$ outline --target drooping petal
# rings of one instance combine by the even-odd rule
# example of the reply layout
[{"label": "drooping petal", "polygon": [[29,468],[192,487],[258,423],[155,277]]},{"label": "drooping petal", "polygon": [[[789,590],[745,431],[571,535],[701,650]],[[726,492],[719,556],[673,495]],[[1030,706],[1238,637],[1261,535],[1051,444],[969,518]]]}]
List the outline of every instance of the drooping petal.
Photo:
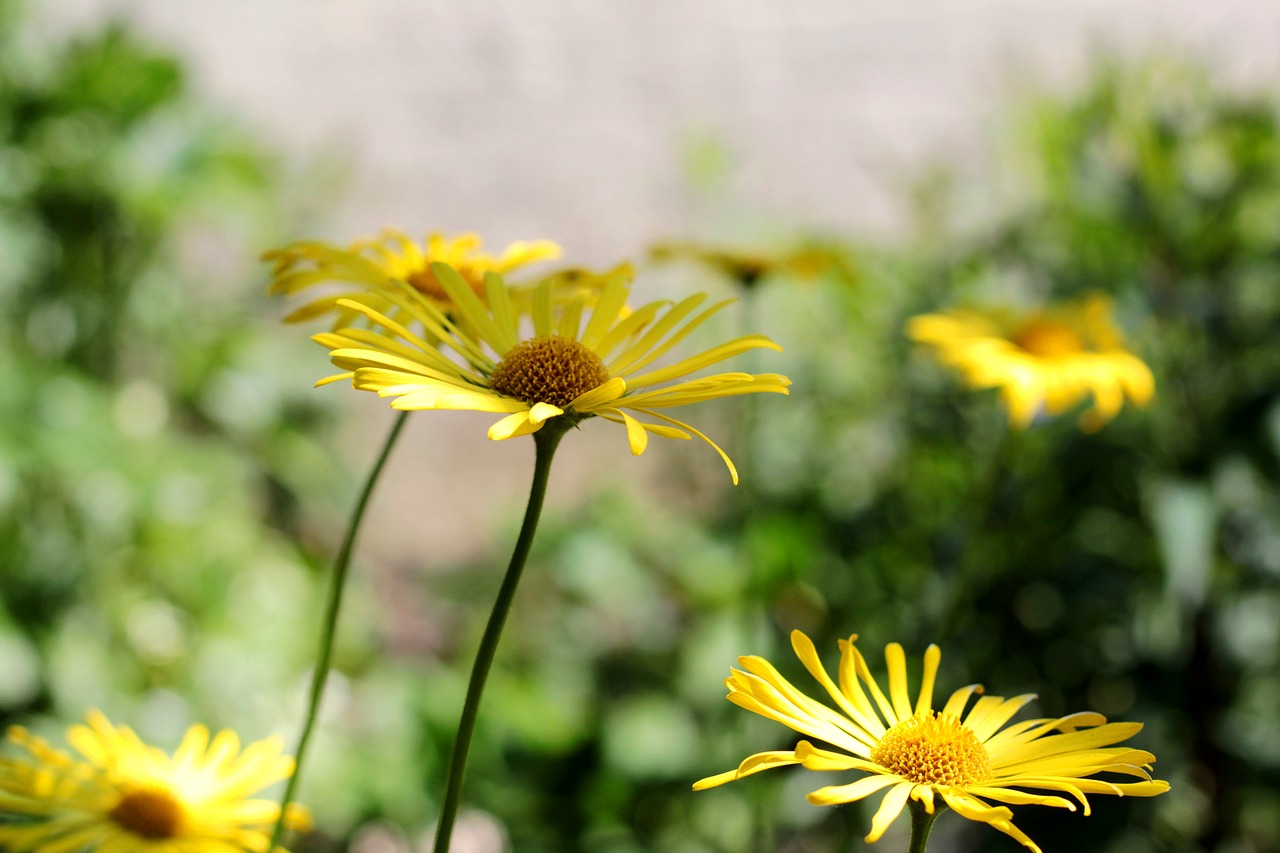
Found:
[{"label": "drooping petal", "polygon": [[488,437],[492,440],[504,440],[514,437],[530,434],[539,430],[543,425],[541,421],[535,424],[531,420],[528,411],[523,411],[511,415],[491,425],[488,431]]},{"label": "drooping petal", "polygon": [[878,841],[890,824],[898,817],[906,803],[914,786],[912,782],[898,782],[884,797],[879,808],[873,817],[871,830],[865,839],[869,844]]},{"label": "drooping petal", "polygon": [[709,789],[766,770],[782,766],[792,765],[799,763],[791,751],[775,751],[756,754],[746,759],[735,770],[702,779],[693,784],[693,791],[699,791]]}]

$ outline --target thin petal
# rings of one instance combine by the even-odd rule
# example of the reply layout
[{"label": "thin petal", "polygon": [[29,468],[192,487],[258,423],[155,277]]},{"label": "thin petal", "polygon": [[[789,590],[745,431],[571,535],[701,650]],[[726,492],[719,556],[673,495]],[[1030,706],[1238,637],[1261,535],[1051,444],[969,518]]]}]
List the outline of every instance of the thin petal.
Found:
[{"label": "thin petal", "polygon": [[530,408],[528,416],[530,423],[536,427],[539,426],[549,418],[558,416],[563,414],[564,410],[551,404],[539,402],[535,404]]},{"label": "thin petal", "polygon": [[601,406],[612,403],[621,397],[627,391],[627,385],[624,379],[616,377],[595,388],[579,395],[570,402],[569,407],[579,413],[589,413]]},{"label": "thin petal", "polygon": [[940,663],[941,653],[940,648],[935,644],[931,644],[926,650],[924,657],[924,666],[921,687],[915,708],[915,713],[919,714],[932,709],[932,697],[938,668]]},{"label": "thin petal", "polygon": [[640,423],[623,411],[619,410],[625,425],[632,454],[636,456],[642,455],[648,444],[648,434]]},{"label": "thin petal", "polygon": [[883,799],[879,808],[873,817],[871,830],[865,839],[869,844],[878,841],[890,824],[898,817],[905,805],[915,784],[910,782],[900,782],[887,793]]},{"label": "thin petal", "polygon": [[530,420],[528,411],[523,411],[504,418],[490,426],[487,436],[492,440],[504,440],[514,437],[530,434],[539,430],[542,425],[541,421],[535,425]]},{"label": "thin petal", "polygon": [[699,780],[693,784],[693,791],[699,791],[709,789],[759,772],[777,767],[800,763],[790,751],[775,751],[755,754],[751,756],[742,762],[737,769]]},{"label": "thin petal", "polygon": [[891,643],[886,646],[885,655],[889,678],[889,692],[898,721],[909,719],[914,713],[910,702],[906,669],[905,654],[902,646],[897,643]]},{"label": "thin petal", "polygon": [[700,431],[688,424],[657,412],[637,407],[635,410],[671,424],[700,438],[710,445],[720,456],[728,468],[734,485],[738,485],[739,481],[738,472],[732,461],[724,451],[713,441]]},{"label": "thin petal", "polygon": [[857,801],[888,786],[903,783],[902,778],[888,773],[887,775],[876,775],[865,777],[848,784],[821,788],[806,795],[807,801],[815,806],[838,805]]}]

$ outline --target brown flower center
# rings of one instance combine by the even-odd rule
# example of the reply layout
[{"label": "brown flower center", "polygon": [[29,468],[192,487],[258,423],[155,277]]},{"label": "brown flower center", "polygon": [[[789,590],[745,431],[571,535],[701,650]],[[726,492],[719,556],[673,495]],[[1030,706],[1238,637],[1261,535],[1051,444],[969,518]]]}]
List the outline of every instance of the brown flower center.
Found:
[{"label": "brown flower center", "polygon": [[1039,318],[1024,325],[1012,338],[1013,343],[1031,354],[1043,357],[1063,356],[1081,352],[1086,349],[1084,342],[1076,332],[1061,322]]},{"label": "brown flower center", "polygon": [[137,789],[124,794],[107,816],[122,828],[140,837],[153,840],[171,838],[177,836],[185,815],[183,807],[179,801],[165,789]]},{"label": "brown flower center", "polygon": [[[406,281],[420,293],[435,301],[448,305],[453,302],[429,266],[425,266],[408,274]],[[483,276],[465,267],[456,268],[459,274],[477,295],[484,299],[484,287]]]},{"label": "brown flower center", "polygon": [[523,341],[505,354],[490,378],[490,388],[507,396],[530,404],[547,403],[564,409],[577,397],[606,383],[611,377],[599,355],[576,340],[557,335],[551,335]]},{"label": "brown flower center", "polygon": [[900,722],[882,736],[870,756],[872,761],[907,780],[924,785],[961,786],[989,780],[991,772],[988,753],[971,729],[964,726],[956,717],[938,715],[930,709]]}]

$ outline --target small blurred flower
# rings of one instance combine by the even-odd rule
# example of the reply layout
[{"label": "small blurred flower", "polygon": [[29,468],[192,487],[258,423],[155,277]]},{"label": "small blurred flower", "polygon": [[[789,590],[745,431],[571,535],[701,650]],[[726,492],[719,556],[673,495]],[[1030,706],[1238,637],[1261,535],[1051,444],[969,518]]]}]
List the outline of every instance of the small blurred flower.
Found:
[{"label": "small blurred flower", "polygon": [[[99,711],[89,711],[86,724],[69,727],[66,738],[83,759],[57,749],[19,726],[10,729],[7,739],[27,752],[27,757],[0,759],[0,845],[13,853],[221,853],[264,850],[280,809],[274,802],[246,797],[292,774],[294,761],[282,753],[278,737],[256,742],[241,751],[237,735],[225,729],[212,739],[206,726],[192,726],[172,757],[142,742],[129,727],[113,726]],[[285,823],[295,829],[309,829],[310,817],[303,808],[290,808]]]},{"label": "small blurred flower", "polygon": [[1116,416],[1126,400],[1142,407],[1154,397],[1154,379],[1147,365],[1125,347],[1121,334],[1112,321],[1110,299],[1095,294],[1082,301],[1030,314],[1016,314],[1007,310],[977,311],[958,310],[912,317],[906,331],[913,340],[933,346],[940,361],[958,370],[970,388],[999,388],[1011,420],[1018,427],[1027,427],[1041,411],[1049,415],[1061,415],[1091,395],[1094,405],[1081,416],[1081,427],[1091,433]]},{"label": "small blurred flower", "polygon": [[[595,415],[625,426],[633,455],[644,452],[650,434],[676,439],[703,438],[722,456],[736,484],[737,472],[726,454],[697,429],[657,411],[723,397],[762,392],[787,393],[788,379],[776,374],[724,373],[655,388],[754,348],[780,348],[763,335],[745,335],[663,368],[645,370],[725,305],[725,301],[694,314],[706,295],[694,295],[675,305],[657,301],[631,311],[626,308],[629,286],[626,269],[605,279],[589,298],[585,291],[553,311],[554,281],[540,282],[531,299],[532,337],[522,337],[518,313],[500,276],[486,275],[483,301],[460,274],[443,263],[430,268],[453,305],[447,316],[433,300],[406,285],[385,295],[399,313],[420,324],[429,337],[425,340],[397,321],[357,301],[339,300],[339,306],[362,314],[373,323],[373,331],[349,328],[313,337],[331,350],[332,362],[346,372],[321,380],[318,385],[350,378],[355,388],[397,398],[390,405],[399,410],[456,409],[507,414],[488,429],[494,441],[538,432],[549,419],[563,416],[572,424]],[[629,412],[663,423],[641,422]],[[461,363],[444,352],[451,349]]]},{"label": "small blurred flower", "polygon": [[331,288],[301,305],[284,319],[288,322],[298,322],[330,314],[336,315],[334,329],[348,324],[360,314],[338,306],[339,299],[358,301],[384,312],[390,305],[382,296],[397,286],[392,282],[402,280],[446,312],[451,309],[450,299],[431,270],[432,263],[443,262],[456,270],[476,294],[484,294],[484,274],[491,272],[504,274],[535,262],[559,258],[562,249],[551,241],[519,242],[509,245],[498,258],[481,253],[482,239],[470,232],[451,239],[439,234],[428,235],[425,249],[397,230],[388,229],[378,238],[358,241],[344,249],[320,242],[298,241],[263,254],[263,260],[273,263],[271,294],[291,295],[323,285],[356,285],[355,289]]},{"label": "small blurred flower", "polygon": [[[933,814],[936,797],[963,817],[988,824],[1039,853],[1040,848],[1012,824],[1012,810],[983,800],[1019,805],[1034,804],[1075,809],[1075,805],[1063,797],[1012,789],[1016,787],[1053,791],[1074,797],[1089,815],[1088,793],[1153,797],[1169,789],[1167,782],[1151,779],[1148,772],[1156,757],[1145,751],[1113,746],[1140,731],[1141,723],[1108,723],[1099,713],[1083,712],[1056,719],[1027,719],[1002,728],[1035,695],[981,698],[965,713],[971,695],[982,692],[979,684],[955,691],[940,711],[933,710],[933,690],[941,653],[935,644],[925,652],[921,689],[914,705],[910,703],[904,651],[897,643],[885,647],[890,692],[886,697],[854,643],[856,635],[842,642],[837,684],[825,670],[809,637],[796,630],[791,635],[793,649],[811,675],[826,689],[840,711],[805,696],[764,659],[745,655],[726,682],[731,702],[845,751],[834,753],[801,740],[793,751],[764,752],[747,758],[736,770],[699,780],[693,790],[704,790],[774,767],[799,764],[810,770],[858,770],[871,774],[848,784],[822,788],[807,795],[815,806],[854,802],[888,787],[866,840],[876,842],[911,798]],[[1113,782],[1086,777],[1105,772],[1142,779],[1138,782]]]},{"label": "small blurred flower", "polygon": [[749,290],[762,279],[776,275],[781,275],[810,280],[834,273],[851,282],[857,276],[844,252],[837,247],[816,243],[804,244],[785,252],[743,251],[708,246],[694,243],[667,242],[656,244],[650,248],[649,257],[654,261],[688,260],[702,264],[736,281]]}]

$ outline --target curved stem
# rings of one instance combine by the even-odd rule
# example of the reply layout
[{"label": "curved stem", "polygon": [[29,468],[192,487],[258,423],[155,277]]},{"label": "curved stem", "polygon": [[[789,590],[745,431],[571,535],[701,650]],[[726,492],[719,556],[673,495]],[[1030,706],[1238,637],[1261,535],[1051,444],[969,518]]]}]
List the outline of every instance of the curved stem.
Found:
[{"label": "curved stem", "polygon": [[284,831],[286,811],[293,800],[306,751],[312,736],[330,669],[338,619],[351,557],[364,514],[375,485],[406,422],[408,412],[400,412],[378,456],[365,481],[352,513],[342,545],[335,559],[331,576],[316,666],[312,674],[307,711],[295,752],[295,766],[281,798],[280,809],[267,850],[275,851]]},{"label": "curved stem", "polygon": [[946,808],[945,803],[941,802],[939,798],[935,798],[934,811],[931,813],[927,812],[923,803],[913,799],[908,802],[911,815],[911,834],[908,853],[925,853],[928,838],[935,820]]},{"label": "curved stem", "polygon": [[536,450],[534,472],[527,506],[522,525],[512,556],[480,643],[472,670],[457,733],[450,756],[445,793],[433,848],[434,853],[447,853],[460,801],[464,773],[484,687],[534,536],[543,505],[553,456],[560,440],[571,425],[565,418],[554,418],[533,434]]}]

